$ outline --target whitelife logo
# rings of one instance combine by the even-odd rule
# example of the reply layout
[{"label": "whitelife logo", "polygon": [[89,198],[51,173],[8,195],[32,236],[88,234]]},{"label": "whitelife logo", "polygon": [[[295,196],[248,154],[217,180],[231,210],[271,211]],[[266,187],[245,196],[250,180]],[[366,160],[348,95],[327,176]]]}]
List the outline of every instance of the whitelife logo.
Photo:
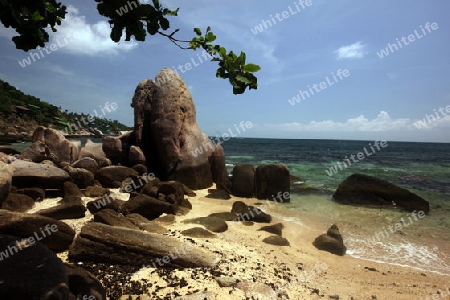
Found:
[{"label": "whitelife logo", "polygon": [[434,22],[430,24],[430,22],[425,23],[426,32],[425,30],[421,25],[420,27],[423,34],[424,35],[420,35],[420,33],[416,30],[414,30],[414,34],[410,34],[407,38],[403,36],[400,40],[396,37],[397,44],[393,43],[395,44],[388,43],[387,47],[383,49],[378,52],[376,52],[379,58],[383,58],[400,49],[403,47],[402,42],[404,46],[406,46],[415,41],[422,38],[427,35],[427,31],[431,34],[431,28],[433,31],[438,29],[438,23]]},{"label": "whitelife logo", "polygon": [[[351,160],[355,163],[359,162],[367,157],[372,155],[376,152],[371,143],[369,143],[370,149],[371,147],[372,152],[367,151],[366,147],[363,148],[364,152],[360,152],[356,155],[352,154],[350,155],[350,160],[346,155],[345,160],[344,158],[341,164],[341,162],[337,162],[337,164],[329,169],[330,170],[325,170],[328,175],[328,176],[332,176],[345,168],[345,169],[352,165]],[[384,140],[380,142],[378,141],[374,141],[374,145],[377,149],[379,151],[381,150],[380,146],[383,148],[387,147],[388,145],[387,141]]]},{"label": "whitelife logo", "polygon": [[289,10],[283,11],[281,14],[276,12],[275,17],[272,15],[269,16],[270,20],[265,20],[263,19],[261,23],[253,28],[250,29],[253,34],[256,35],[263,32],[264,30],[269,28],[277,24],[277,19],[279,23],[280,22],[300,12],[313,4],[311,0],[301,0],[297,2],[294,2],[295,9],[293,9],[289,4],[288,9]]},{"label": "whitelife logo", "polygon": [[76,39],[76,33],[74,32],[66,36],[61,36],[63,37],[63,41],[61,42],[60,38],[56,39],[56,44],[54,43],[48,46],[41,49],[41,47],[37,47],[37,51],[31,51],[28,57],[18,62],[22,68],[24,68],[32,63],[45,57],[46,56],[43,52],[44,49],[45,53],[50,54],[55,51],[67,45],[75,39]]},{"label": "whitelife logo", "polygon": [[448,105],[445,107],[445,111],[444,112],[444,108],[440,107],[438,110],[441,114],[441,117],[435,109],[434,110],[435,117],[432,113],[431,115],[426,114],[424,119],[414,123],[417,129],[425,128],[429,127],[427,126],[433,122],[437,122],[436,121],[442,118],[440,117],[445,118],[449,113],[450,115],[450,105]]},{"label": "whitelife logo", "polygon": [[293,107],[296,103],[300,103],[301,101],[314,95],[314,91],[318,93],[319,92],[333,85],[339,81],[337,78],[338,76],[341,82],[346,77],[350,76],[350,72],[346,69],[342,71],[340,68],[336,73],[337,73],[335,76],[334,72],[331,73],[333,77],[334,81],[334,82],[329,79],[327,75],[326,79],[325,77],[326,81],[320,82],[319,84],[313,83],[312,87],[308,84],[309,94],[307,90],[306,91],[300,90],[298,94],[292,98],[287,100]]}]

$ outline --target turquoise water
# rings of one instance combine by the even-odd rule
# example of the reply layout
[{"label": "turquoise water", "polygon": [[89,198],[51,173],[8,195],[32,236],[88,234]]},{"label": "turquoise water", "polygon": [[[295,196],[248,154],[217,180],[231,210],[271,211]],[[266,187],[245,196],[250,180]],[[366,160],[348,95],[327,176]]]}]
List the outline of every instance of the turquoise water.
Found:
[{"label": "turquoise water", "polygon": [[[333,223],[337,223],[343,234],[348,254],[361,259],[406,266],[450,275],[450,144],[388,142],[388,146],[341,170],[329,177],[326,171],[345,158],[362,151],[375,141],[302,140],[252,139],[231,139],[223,144],[229,171],[236,163],[249,163],[256,165],[271,163],[283,163],[289,166],[291,174],[300,178],[301,184],[314,188],[321,192],[316,194],[291,194],[291,203],[277,205],[270,211],[287,222],[293,222],[314,231],[323,232]],[[429,201],[431,208],[430,215],[416,221],[411,215],[403,211],[345,206],[333,202],[331,196],[341,182],[353,173],[361,173],[383,179],[408,189]],[[389,227],[409,218],[414,222],[408,223],[399,230],[390,231]]]}]

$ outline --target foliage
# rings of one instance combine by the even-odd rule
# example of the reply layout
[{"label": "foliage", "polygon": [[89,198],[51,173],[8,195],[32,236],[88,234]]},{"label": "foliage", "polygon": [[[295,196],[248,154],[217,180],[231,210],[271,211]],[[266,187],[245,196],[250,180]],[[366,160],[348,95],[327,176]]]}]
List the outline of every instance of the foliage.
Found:
[{"label": "foliage", "polygon": [[[241,94],[245,92],[246,88],[257,89],[257,78],[253,73],[261,70],[259,66],[251,63],[246,64],[246,54],[242,51],[239,56],[220,45],[211,44],[217,39],[209,26],[204,35],[199,28],[193,28],[196,36],[190,40],[181,40],[174,37],[179,28],[169,33],[170,23],[167,17],[173,17],[178,15],[179,8],[171,10],[162,6],[158,0],[152,0],[152,4],[144,4],[136,0],[96,0],[98,13],[107,18],[111,28],[110,38],[115,42],[119,42],[125,32],[125,40],[130,41],[132,37],[138,41],[145,41],[147,33],[152,36],[158,34],[166,37],[181,49],[190,49],[195,50],[201,48],[207,51],[212,57],[211,61],[218,62],[219,67],[216,73],[216,77],[230,80],[234,94]],[[20,35],[12,38],[17,48],[28,51],[38,46],[43,47],[50,37],[44,29],[50,26],[54,32],[56,24],[60,25],[67,12],[65,6],[52,0],[0,0],[0,19],[5,26],[14,28]],[[140,3],[132,10],[131,2]],[[126,12],[122,9],[126,7]]]},{"label": "foliage", "polygon": [[60,24],[66,13],[66,7],[58,3],[54,0],[0,0],[0,20],[6,28],[11,27],[15,29],[19,35],[12,38],[15,44],[17,49],[21,49],[27,51],[36,48],[37,46],[44,47],[49,38],[48,33],[43,29],[50,27],[55,33],[56,29],[55,26]]},{"label": "foliage", "polygon": [[96,128],[105,133],[130,130],[133,129],[116,121],[118,120],[110,120],[96,117],[89,123],[85,124],[86,120],[88,116],[87,114],[80,114],[61,110],[60,108],[39,99],[33,96],[25,94],[11,85],[4,81],[0,80],[0,112],[6,116],[12,115],[11,106],[23,106],[30,109],[30,113],[19,117],[26,118],[32,118],[39,124],[45,126],[51,125],[56,128],[63,130],[64,126],[57,121],[60,121],[75,125],[80,124],[85,128]]}]

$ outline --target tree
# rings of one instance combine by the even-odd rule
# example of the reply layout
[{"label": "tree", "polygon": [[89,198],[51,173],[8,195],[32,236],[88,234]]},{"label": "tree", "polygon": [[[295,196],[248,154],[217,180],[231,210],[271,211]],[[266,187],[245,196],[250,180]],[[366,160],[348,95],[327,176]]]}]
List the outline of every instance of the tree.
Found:
[{"label": "tree", "polygon": [[[241,94],[245,92],[246,88],[257,89],[257,77],[253,74],[261,69],[258,65],[246,62],[246,55],[243,51],[238,55],[222,46],[213,44],[217,38],[208,26],[204,34],[200,28],[194,28],[195,37],[190,40],[182,40],[175,37],[179,29],[169,31],[170,25],[168,18],[177,16],[179,9],[171,10],[162,6],[158,0],[152,0],[152,4],[144,4],[136,0],[96,0],[98,13],[107,18],[111,28],[110,38],[115,42],[119,42],[125,32],[125,41],[130,41],[133,36],[136,41],[145,41],[148,34],[153,36],[157,34],[167,37],[173,43],[182,49],[189,49],[196,50],[201,48],[207,51],[212,57],[211,61],[218,62],[219,66],[215,77],[228,79],[232,86],[234,94]],[[49,38],[49,34],[44,30],[50,27],[53,32],[57,32],[57,25],[61,25],[67,12],[66,6],[53,0],[0,0],[0,19],[4,26],[14,28],[19,35],[12,38],[17,48],[26,51],[39,47],[44,47]],[[135,6],[130,5],[133,1]]]}]

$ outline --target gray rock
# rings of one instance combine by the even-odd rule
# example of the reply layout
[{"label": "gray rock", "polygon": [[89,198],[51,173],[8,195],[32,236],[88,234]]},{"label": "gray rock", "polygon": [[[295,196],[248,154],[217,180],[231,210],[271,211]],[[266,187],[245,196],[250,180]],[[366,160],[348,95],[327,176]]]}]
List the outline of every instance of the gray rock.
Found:
[{"label": "gray rock", "polygon": [[83,197],[84,195],[75,183],[69,181],[65,181],[63,185],[63,193],[65,197],[68,196],[70,196]]},{"label": "gray rock", "polygon": [[42,243],[30,242],[30,240],[15,236],[0,234],[0,249],[7,249],[8,256],[4,257],[2,252],[2,259],[0,262],[0,299],[41,299],[46,300],[61,299],[69,299],[69,291],[66,271],[63,263],[57,256]]},{"label": "gray rock", "polygon": [[288,240],[287,239],[277,235],[273,235],[275,236],[270,236],[264,239],[263,240],[264,243],[272,245],[281,246],[290,246],[290,244]]},{"label": "gray rock", "polygon": [[140,228],[136,225],[129,219],[122,214],[111,209],[104,209],[94,214],[94,221],[97,222],[112,226],[118,226],[133,229],[139,230]]},{"label": "gray rock", "polygon": [[247,197],[249,198],[253,197],[255,189],[255,170],[253,165],[247,164],[238,164],[233,168],[232,175],[232,195],[239,197]]},{"label": "gray rock", "polygon": [[222,287],[235,287],[239,281],[238,279],[231,277],[216,277],[215,279],[221,288]]},{"label": "gray rock", "polygon": [[36,202],[39,202],[44,200],[45,198],[45,190],[41,188],[22,188],[24,189],[19,189],[15,191],[15,193],[22,194],[26,195],[31,198]]},{"label": "gray rock", "polygon": [[316,238],[313,244],[317,249],[322,250],[338,255],[343,256],[346,252],[346,248],[343,242],[342,237],[337,226],[333,224],[328,230],[327,234],[323,234]]},{"label": "gray rock", "polygon": [[95,179],[96,179],[101,183],[103,187],[117,188],[121,186],[121,182],[125,180],[128,177],[132,176],[136,176],[139,174],[135,170],[124,166],[110,166],[99,169],[95,175]]},{"label": "gray rock", "polygon": [[209,139],[200,129],[197,123],[195,106],[187,87],[181,78],[170,67],[160,71],[156,78],[157,85],[152,79],[143,80],[137,87],[132,102],[135,116],[134,120],[137,145],[142,149],[147,159],[147,165],[152,166],[150,170],[163,180],[174,180],[182,182],[192,189],[202,189],[213,185],[210,160],[214,146]]},{"label": "gray rock", "polygon": [[103,187],[98,185],[92,185],[94,186],[90,186],[85,189],[85,193],[86,197],[101,197],[107,194],[109,194],[111,193],[109,189]]},{"label": "gray rock", "polygon": [[130,199],[121,206],[121,211],[126,215],[132,213],[136,213],[141,215],[150,220],[152,220],[160,216],[164,213],[170,214],[174,213],[173,207],[170,203],[164,202],[154,198],[141,194]]},{"label": "gray rock", "polygon": [[237,219],[236,217],[235,221],[249,221],[261,223],[269,223],[272,221],[272,217],[258,208],[253,206],[247,206],[244,202],[240,201],[237,201],[233,203],[232,210],[231,212],[237,214]]},{"label": "gray rock", "polygon": [[[267,164],[265,165],[261,165],[256,168],[255,176],[256,192],[256,197],[259,199],[275,200],[273,199],[278,195],[282,195],[278,199],[279,202],[290,202],[290,174],[289,169],[286,165],[282,164]],[[285,195],[289,195],[286,198]]]},{"label": "gray rock", "polygon": [[196,227],[181,231],[181,234],[185,236],[196,238],[215,238],[216,236],[215,234],[203,228],[199,227]]},{"label": "gray rock", "polygon": [[88,157],[95,159],[99,166],[100,167],[104,167],[109,166],[111,165],[111,161],[107,158],[102,148],[102,143],[95,143],[88,139],[85,144],[85,145],[81,150],[78,159],[82,159]]},{"label": "gray rock", "polygon": [[94,184],[94,174],[88,170],[81,168],[74,168],[70,166],[67,166],[63,169],[68,172],[71,181],[73,182],[79,187],[83,189]]},{"label": "gray rock", "polygon": [[95,276],[89,272],[82,268],[71,265],[66,263],[65,266],[68,277],[69,285],[70,292],[78,299],[83,299],[83,296],[90,295],[94,296],[96,300],[106,300],[106,290]]},{"label": "gray rock", "polygon": [[213,213],[208,216],[209,217],[217,217],[225,220],[226,221],[232,221],[236,220],[237,216],[237,214],[236,213],[226,212],[222,212],[220,213]]},{"label": "gray rock", "polygon": [[54,129],[41,126],[34,131],[32,138],[32,145],[21,152],[21,159],[29,159],[35,162],[39,162],[45,159],[49,159],[55,162],[66,162],[71,163],[77,159],[79,150],[79,143],[74,143],[66,139],[62,133]]},{"label": "gray rock", "polygon": [[109,159],[115,164],[123,161],[123,155],[122,142],[120,138],[108,136],[102,139],[102,149],[108,159]]},{"label": "gray rock", "polygon": [[338,203],[350,205],[358,205],[374,207],[391,208],[400,208],[411,212],[415,210],[422,211],[426,214],[429,214],[429,202],[415,194],[405,189],[386,181],[374,177],[361,174],[353,174],[343,181],[338,187],[336,191],[333,195],[333,199]]},{"label": "gray rock", "polygon": [[203,226],[207,229],[213,232],[218,232],[216,233],[224,232],[228,230],[228,226],[225,221],[224,219],[216,217],[201,217],[197,218],[185,220],[184,219],[183,223],[194,224],[199,224]]},{"label": "gray rock", "polygon": [[153,221],[148,220],[148,219],[138,214],[128,214],[126,217],[135,225],[141,229],[146,231],[155,233],[164,234],[168,233],[168,230],[164,227]]},{"label": "gray rock", "polygon": [[121,206],[125,202],[114,198],[114,197],[108,194],[106,194],[100,198],[90,201],[86,204],[87,209],[93,214],[94,214],[104,209],[110,209],[114,210],[118,212],[119,211]]},{"label": "gray rock", "polygon": [[56,220],[71,219],[77,219],[85,217],[86,208],[83,204],[81,198],[76,196],[66,196],[58,205],[50,208],[40,210],[36,212],[36,214],[48,217]]},{"label": "gray rock", "polygon": [[216,184],[216,188],[219,190],[224,190],[231,194],[231,185],[226,167],[225,162],[225,156],[223,148],[220,144],[216,144],[212,157],[212,162],[211,164],[213,180]]},{"label": "gray rock", "polygon": [[279,235],[277,236],[282,236],[282,231],[284,227],[285,226],[281,223],[277,223],[272,225],[266,226],[261,227],[259,230],[268,232],[274,234]]},{"label": "gray rock", "polygon": [[9,165],[6,164],[2,161],[0,161],[0,205],[6,200],[8,196],[11,191],[12,180],[13,168]]},{"label": "gray rock", "polygon": [[217,265],[220,260],[215,254],[192,244],[182,242],[174,238],[158,234],[140,231],[119,227],[114,227],[98,223],[89,223],[82,228],[81,232],[70,247],[69,254],[69,259],[86,260],[101,262],[134,265],[156,265],[156,267],[165,267],[169,266],[182,267],[213,267]]},{"label": "gray rock", "polygon": [[70,180],[69,174],[61,169],[53,166],[24,161],[22,160],[16,160],[11,164],[14,168],[12,180],[12,184],[18,188],[25,187],[35,186],[43,188],[56,189],[60,189],[65,181]]},{"label": "gray rock", "polygon": [[130,147],[128,158],[128,163],[130,166],[134,166],[138,164],[146,165],[146,158],[142,150],[138,147],[133,145],[133,146]]},{"label": "gray rock", "polygon": [[99,169],[99,165],[95,159],[90,157],[85,157],[76,161],[72,164],[72,167],[77,168],[81,168],[89,171],[95,174],[98,170]]},{"label": "gray rock", "polygon": [[1,207],[3,209],[16,212],[25,212],[32,208],[35,204],[34,200],[30,197],[26,196],[28,195],[14,193],[10,193],[6,199],[3,203]]},{"label": "gray rock", "polygon": [[[50,249],[56,252],[61,252],[66,250],[72,242],[75,235],[75,231],[70,226],[63,222],[47,217],[35,214],[31,214],[11,212],[4,210],[0,210],[0,232],[7,234],[14,235],[26,238],[38,236],[40,242],[46,245]],[[51,226],[56,224],[57,231],[52,233]],[[49,228],[50,234],[45,230]]]}]

